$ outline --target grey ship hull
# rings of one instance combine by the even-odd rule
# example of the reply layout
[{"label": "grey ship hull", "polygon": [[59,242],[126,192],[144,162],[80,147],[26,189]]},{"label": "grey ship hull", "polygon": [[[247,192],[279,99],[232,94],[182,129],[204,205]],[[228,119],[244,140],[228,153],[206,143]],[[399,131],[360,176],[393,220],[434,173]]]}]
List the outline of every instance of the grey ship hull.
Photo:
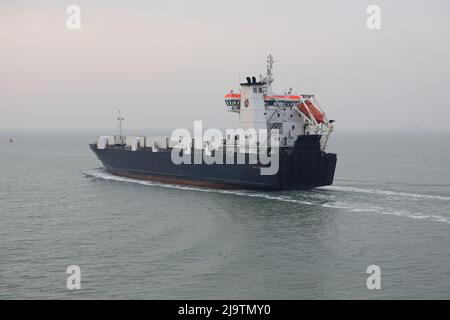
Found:
[{"label": "grey ship hull", "polygon": [[157,152],[152,152],[151,148],[143,148],[133,151],[124,146],[108,146],[104,149],[97,149],[96,143],[89,146],[107,170],[113,174],[137,179],[158,181],[167,183],[182,184],[206,187],[242,189],[277,190],[306,190],[321,186],[332,185],[337,158],[335,154],[325,153],[320,150],[320,135],[305,135],[298,138],[294,147],[280,148],[280,160],[278,173],[274,175],[260,175],[260,165],[252,164],[228,164],[185,164],[175,165],[171,159],[171,152],[161,150]]}]

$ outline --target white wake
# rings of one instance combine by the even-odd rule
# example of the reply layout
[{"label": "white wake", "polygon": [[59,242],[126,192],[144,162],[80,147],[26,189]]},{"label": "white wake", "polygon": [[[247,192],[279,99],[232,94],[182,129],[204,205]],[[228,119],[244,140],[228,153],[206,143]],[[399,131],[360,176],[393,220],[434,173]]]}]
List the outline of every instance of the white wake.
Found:
[{"label": "white wake", "polygon": [[450,197],[441,196],[433,195],[420,194],[401,192],[392,191],[386,190],[372,189],[358,188],[354,187],[338,186],[324,186],[317,189],[337,191],[363,193],[383,195],[408,197],[423,199],[430,199],[439,200],[450,201]]},{"label": "white wake", "polygon": [[[415,213],[404,210],[398,210],[383,208],[378,206],[364,205],[358,204],[358,206],[339,201],[328,201],[320,200],[310,201],[295,199],[289,196],[277,195],[272,195],[268,193],[236,190],[225,190],[196,187],[179,185],[140,180],[117,176],[106,172],[103,168],[99,168],[83,172],[86,176],[100,179],[144,185],[175,189],[212,193],[228,194],[237,196],[261,198],[270,200],[286,202],[312,206],[318,206],[326,208],[342,209],[348,212],[372,212],[380,214],[397,216],[420,220],[427,220],[450,224],[450,218],[440,216],[421,213]],[[437,196],[414,194],[372,189],[365,189],[349,187],[330,186],[317,189],[318,190],[322,189],[326,190],[351,192],[370,193],[385,195],[390,195],[420,197],[431,199],[450,200],[450,198]]]}]

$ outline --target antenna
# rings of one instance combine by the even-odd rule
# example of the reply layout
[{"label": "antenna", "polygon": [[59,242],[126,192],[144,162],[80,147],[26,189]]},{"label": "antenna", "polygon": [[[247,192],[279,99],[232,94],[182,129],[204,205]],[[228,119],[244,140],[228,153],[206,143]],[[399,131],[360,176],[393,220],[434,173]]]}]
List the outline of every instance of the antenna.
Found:
[{"label": "antenna", "polygon": [[272,55],[270,53],[266,60],[267,64],[267,83],[270,84],[272,83],[274,79],[273,78],[273,72],[272,74],[273,65],[275,62],[279,62],[281,60],[274,60]]},{"label": "antenna", "polygon": [[120,110],[118,112],[118,116],[117,120],[119,121],[119,136],[121,139],[122,135],[122,121],[125,120],[122,116]]}]

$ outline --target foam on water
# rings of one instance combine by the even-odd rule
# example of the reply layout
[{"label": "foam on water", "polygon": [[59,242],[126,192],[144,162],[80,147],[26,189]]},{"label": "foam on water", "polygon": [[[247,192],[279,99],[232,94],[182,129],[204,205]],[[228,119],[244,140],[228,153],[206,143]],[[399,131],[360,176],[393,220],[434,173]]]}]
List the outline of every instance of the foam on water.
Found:
[{"label": "foam on water", "polygon": [[[295,199],[289,196],[281,195],[277,196],[262,192],[256,192],[241,190],[222,190],[162,183],[134,179],[113,175],[107,172],[102,168],[99,168],[83,172],[86,176],[106,180],[110,180],[138,184],[142,185],[193,191],[213,193],[228,194],[237,196],[262,198],[270,200],[301,204],[303,205],[318,206],[326,208],[341,209],[350,212],[371,212],[386,215],[390,215],[420,220],[427,220],[450,224],[450,219],[446,217],[415,212],[411,212],[404,210],[397,210],[364,204],[358,204],[356,205],[340,201],[330,201],[326,202],[322,199],[317,199],[310,201]],[[399,192],[395,192],[386,190],[366,189],[350,187],[332,186],[328,186],[317,189],[320,193],[320,190],[325,190],[347,192],[352,192],[376,194],[388,196],[411,197],[439,200],[450,200],[450,198],[438,196],[415,194]]]},{"label": "foam on water", "polygon": [[400,192],[391,191],[387,190],[371,189],[366,189],[353,187],[339,186],[328,186],[324,187],[320,187],[319,189],[326,190],[339,191],[348,192],[363,193],[394,196],[408,197],[422,199],[430,199],[437,200],[450,201],[450,197],[441,196],[433,195],[419,194]]},{"label": "foam on water", "polygon": [[188,186],[172,184],[141,180],[118,176],[108,173],[102,168],[95,169],[82,172],[87,176],[107,180],[111,180],[132,183],[144,185],[185,190],[204,192],[213,193],[230,194],[240,196],[253,197],[264,198],[272,200],[276,200],[280,201],[291,202],[308,205],[313,205],[312,202],[293,199],[289,197],[279,196],[273,196],[268,194],[248,191],[244,190],[227,190],[204,188],[200,187]]}]

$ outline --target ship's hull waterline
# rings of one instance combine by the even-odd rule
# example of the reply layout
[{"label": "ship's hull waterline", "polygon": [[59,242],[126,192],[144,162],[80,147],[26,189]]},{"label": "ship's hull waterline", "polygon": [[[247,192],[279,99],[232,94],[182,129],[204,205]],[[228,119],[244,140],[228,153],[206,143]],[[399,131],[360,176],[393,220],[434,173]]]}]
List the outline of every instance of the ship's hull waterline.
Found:
[{"label": "ship's hull waterline", "polygon": [[141,148],[135,151],[119,146],[113,146],[102,149],[98,149],[96,144],[89,145],[109,173],[135,179],[155,181],[159,182],[204,187],[226,189],[284,190],[308,190],[313,188],[332,184],[336,165],[336,155],[320,151],[320,135],[299,136],[294,147],[286,148],[280,148],[279,159],[279,171],[273,175],[261,175],[261,167],[254,164],[198,164],[181,164],[177,165],[172,162],[170,149],[153,152],[151,148]]}]

